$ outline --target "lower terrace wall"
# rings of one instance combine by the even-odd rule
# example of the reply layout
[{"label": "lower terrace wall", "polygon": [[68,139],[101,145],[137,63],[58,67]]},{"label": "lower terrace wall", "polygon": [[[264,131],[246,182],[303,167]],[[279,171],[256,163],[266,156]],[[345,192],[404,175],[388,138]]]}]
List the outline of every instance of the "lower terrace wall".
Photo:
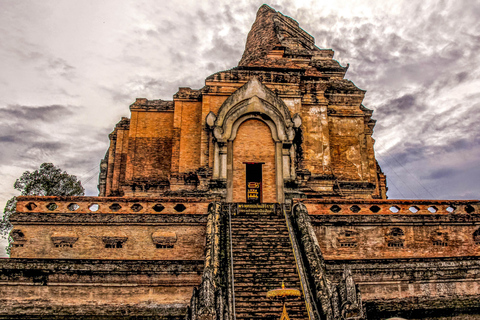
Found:
[{"label": "lower terrace wall", "polygon": [[85,318],[89,319],[142,318],[183,319],[194,288],[200,284],[203,271],[208,202],[185,198],[112,198],[90,197],[18,197],[17,211],[10,219],[13,225],[11,235],[14,240],[10,259],[0,259],[0,318]]},{"label": "lower terrace wall", "polygon": [[361,291],[363,302],[366,307],[368,319],[384,319],[392,317],[401,317],[407,319],[450,319],[467,320],[480,318],[480,306],[478,302],[480,298],[480,257],[464,257],[458,258],[397,259],[359,260],[330,260],[326,261],[327,272],[332,279],[340,279],[346,265],[351,269],[353,278]]},{"label": "lower terrace wall", "polygon": [[180,261],[176,260],[164,261],[153,261],[83,260],[17,259],[0,259],[0,318],[58,318],[65,319],[72,318],[93,319],[137,318],[146,319],[158,317],[164,319],[180,319],[184,317],[194,287],[200,284],[204,261]]},{"label": "lower terrace wall", "polygon": [[12,236],[14,240],[11,254],[11,258],[90,259],[151,260],[203,260],[204,256],[207,203],[184,198],[161,199],[127,198],[70,197],[18,197],[17,212],[10,219],[13,225]]},{"label": "lower terrace wall", "polygon": [[459,257],[466,256],[480,256],[480,207],[478,201],[468,201],[448,200],[436,201],[414,200],[304,200],[303,202],[307,209],[321,249],[325,260],[348,259],[375,259],[408,258]]},{"label": "lower terrace wall", "polygon": [[359,286],[366,309],[368,319],[384,319],[395,316],[407,319],[480,319],[480,232],[480,204],[478,200],[467,201],[449,200],[434,201],[424,200],[332,200],[305,200],[301,201],[306,207],[327,267],[327,272],[333,281],[340,280],[345,267],[350,267],[355,283]]}]

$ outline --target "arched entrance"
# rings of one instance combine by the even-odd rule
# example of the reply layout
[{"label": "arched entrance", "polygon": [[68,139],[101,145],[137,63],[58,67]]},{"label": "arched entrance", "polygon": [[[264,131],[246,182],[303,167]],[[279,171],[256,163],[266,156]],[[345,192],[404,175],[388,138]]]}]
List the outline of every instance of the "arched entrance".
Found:
[{"label": "arched entrance", "polygon": [[[257,165],[253,170],[258,170],[258,165],[261,165],[261,180],[263,188],[260,192],[261,202],[275,202],[284,203],[285,199],[284,188],[284,181],[295,179],[295,150],[292,145],[295,134],[294,128],[298,128],[301,124],[300,116],[296,113],[292,119],[289,110],[282,99],[265,86],[257,78],[253,78],[230,96],[222,105],[216,115],[211,111],[206,118],[206,123],[212,134],[213,146],[213,168],[212,181],[219,185],[226,184],[226,202],[246,202],[247,198],[246,177],[246,164]],[[252,179],[258,179],[258,175]]]},{"label": "arched entrance", "polygon": [[251,119],[244,121],[239,127],[233,145],[233,202],[250,202],[255,203],[270,202],[277,202],[276,190],[275,151],[275,145],[270,128],[263,121],[255,119]]}]

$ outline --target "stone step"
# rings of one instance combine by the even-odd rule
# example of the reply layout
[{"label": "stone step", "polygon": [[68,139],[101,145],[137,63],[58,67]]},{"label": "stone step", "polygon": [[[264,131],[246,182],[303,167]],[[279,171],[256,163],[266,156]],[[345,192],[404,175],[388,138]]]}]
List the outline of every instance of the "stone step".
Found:
[{"label": "stone step", "polygon": [[265,222],[238,222],[232,221],[232,229],[249,229],[258,228],[258,230],[268,230],[283,229],[287,229],[287,225],[285,221],[277,222],[273,223]]},{"label": "stone step", "polygon": [[274,235],[264,234],[256,232],[254,234],[253,230],[252,233],[240,234],[232,234],[232,239],[235,241],[242,240],[259,239],[263,239],[271,241],[274,240],[280,240],[284,241],[288,239],[290,239],[287,234],[280,234],[278,233]]},{"label": "stone step", "polygon": [[266,297],[266,291],[265,293],[255,292],[257,293],[242,291],[238,291],[240,292],[236,292],[235,296],[236,298],[240,298],[238,302],[253,302],[258,301],[260,302],[266,300],[264,301],[268,301],[272,300]]},{"label": "stone step", "polygon": [[273,255],[266,257],[251,257],[235,255],[235,253],[233,253],[233,260],[235,265],[235,263],[239,264],[241,263],[258,264],[272,264],[280,266],[284,265],[285,266],[294,265],[296,260],[292,257],[285,256],[281,255]]},{"label": "stone step", "polygon": [[264,238],[268,240],[277,239],[289,239],[288,234],[286,234],[278,232],[277,233],[273,235],[266,232],[244,231],[240,232],[238,232],[232,233],[232,239],[236,240],[247,239],[254,238],[252,239]]},{"label": "stone step", "polygon": [[[275,277],[275,273],[243,273],[237,272],[237,273],[234,279],[238,282],[253,283],[259,283],[261,282],[265,284],[280,284],[283,280],[286,284],[291,281],[298,281],[298,276],[296,272],[286,273],[281,274]],[[297,285],[295,283],[291,285]]]},{"label": "stone step", "polygon": [[[262,319],[265,320],[278,320],[281,316],[283,310],[283,306],[280,310],[276,309],[268,312],[250,312],[242,310],[236,312],[236,319],[241,320],[245,319],[246,320]],[[289,311],[287,306],[287,310],[290,320],[304,320],[308,319],[308,315],[306,311],[302,312],[294,311]]]},{"label": "stone step", "polygon": [[235,239],[233,239],[232,244],[234,248],[232,249],[236,251],[247,248],[249,249],[253,248],[258,249],[270,249],[270,246],[276,246],[285,248],[289,248],[291,251],[291,246],[290,241],[265,241],[264,237],[259,239],[243,240],[235,241]]},{"label": "stone step", "polygon": [[[270,301],[266,300],[255,304],[255,308],[256,308],[255,312],[271,312],[272,307],[273,308],[278,308],[281,310],[283,309],[283,305],[281,301]],[[302,302],[296,302],[298,303],[290,302],[286,302],[287,312],[301,312],[303,311],[301,305]],[[249,303],[239,302],[237,303],[236,304],[236,312],[241,311],[251,307],[253,303]]]},{"label": "stone step", "polygon": [[[278,320],[282,312],[282,302],[273,300],[266,297],[268,291],[281,288],[282,280],[288,288],[301,288],[300,281],[297,273],[296,264],[286,223],[284,216],[259,216],[232,216],[232,246],[236,309],[236,316],[237,320],[267,319]],[[287,309],[292,320],[303,319],[308,319],[304,302],[301,297],[296,300],[287,302]]]},{"label": "stone step", "polygon": [[234,257],[233,263],[233,267],[237,270],[243,269],[247,270],[252,268],[257,269],[265,267],[271,270],[272,269],[279,269],[272,271],[291,270],[296,270],[295,265],[295,260],[290,258],[278,259],[265,260],[245,259],[235,259]]},{"label": "stone step", "polygon": [[[285,245],[274,245],[258,247],[258,246],[240,246],[240,244],[232,244],[237,246],[236,250],[232,250],[233,254],[241,255],[245,255],[250,254],[248,255],[254,258],[258,256],[259,258],[267,256],[273,257],[280,256],[287,256],[293,253],[291,248],[289,248]],[[255,250],[259,252],[256,252],[251,250]]]},{"label": "stone step", "polygon": [[[280,266],[278,264],[272,263],[255,264],[246,262],[236,261],[234,264],[233,269],[238,272],[244,270],[248,272],[265,273],[282,275],[286,273],[290,273],[295,272],[296,274],[296,268],[293,266],[287,268],[289,269],[284,269]],[[295,263],[293,262],[288,264],[291,265]]]},{"label": "stone step", "polygon": [[[259,243],[256,244],[252,243],[238,243],[232,242],[232,244],[235,248],[231,251],[236,252],[244,252],[248,249],[249,250],[253,249],[258,250],[258,253],[265,253],[269,252],[273,253],[277,251],[272,251],[273,248],[278,250],[282,250],[280,252],[284,253],[288,253],[292,251],[290,244],[280,243],[272,243],[268,244],[268,243],[263,244]],[[250,251],[250,252],[253,256],[256,252],[257,251]]]}]

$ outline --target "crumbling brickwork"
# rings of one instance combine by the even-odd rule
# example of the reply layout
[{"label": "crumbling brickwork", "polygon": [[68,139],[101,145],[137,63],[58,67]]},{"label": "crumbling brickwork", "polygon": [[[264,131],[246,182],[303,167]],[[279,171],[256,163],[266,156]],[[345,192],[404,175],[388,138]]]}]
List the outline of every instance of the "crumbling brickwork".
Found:
[{"label": "crumbling brickwork", "polygon": [[[265,184],[266,188],[275,187],[281,194],[285,183],[289,183],[291,192],[308,197],[333,196],[347,198],[386,198],[386,185],[381,183],[383,175],[375,160],[372,135],[375,121],[371,119],[372,111],[361,105],[365,92],[344,78],[347,69],[333,59],[333,51],[320,49],[315,46],[313,37],[300,28],[296,21],[279,13],[267,6],[261,6],[248,37],[244,54],[237,68],[219,72],[207,77],[204,88],[197,90],[181,87],[172,101],[138,99],[131,107],[132,114],[128,131],[128,142],[117,127],[108,156],[107,171],[116,173],[108,176],[105,195],[160,196],[172,191],[177,193],[192,190],[219,194],[229,201],[228,183],[226,189],[218,188],[228,177],[216,172],[226,165],[218,154],[228,154],[227,141],[219,143],[215,126],[224,124],[214,122],[207,124],[207,116],[211,113],[218,116],[228,108],[226,122],[237,114],[233,110],[240,108],[245,101],[232,99],[249,82],[256,78],[277,99],[281,99],[291,118],[298,114],[299,126],[291,136],[282,138],[282,151],[274,169],[277,177],[274,184]],[[122,179],[112,167],[117,168],[124,157],[127,151],[126,179]],[[257,153],[265,151],[261,148],[250,148],[248,153],[243,154],[244,161],[253,161]],[[234,177],[244,175],[244,168],[235,166]],[[243,116],[248,116],[253,111],[246,109]],[[134,184],[146,186],[150,188],[134,188]],[[198,179],[198,183],[192,186],[192,179]],[[265,113],[261,121],[269,121]],[[244,93],[242,98],[253,98],[256,94],[246,97]],[[276,150],[270,150],[273,157]],[[236,201],[246,201],[237,197]]]}]

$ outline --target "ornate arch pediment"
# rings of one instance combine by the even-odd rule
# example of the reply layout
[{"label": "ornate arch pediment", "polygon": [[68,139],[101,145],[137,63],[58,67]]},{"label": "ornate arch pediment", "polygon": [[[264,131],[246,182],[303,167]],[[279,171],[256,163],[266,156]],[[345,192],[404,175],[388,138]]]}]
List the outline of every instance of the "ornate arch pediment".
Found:
[{"label": "ornate arch pediment", "polygon": [[[215,138],[220,142],[226,142],[235,138],[236,133],[239,123],[251,118],[261,118],[269,125],[272,130],[272,136],[276,141],[291,142],[294,137],[294,127],[298,127],[302,122],[293,121],[288,108],[280,97],[279,97],[254,77],[236,91],[223,103],[218,112],[217,117],[211,111],[207,116],[206,122],[213,130]],[[299,115],[295,115],[295,119],[299,119]],[[273,122],[274,128],[271,126]]]}]

